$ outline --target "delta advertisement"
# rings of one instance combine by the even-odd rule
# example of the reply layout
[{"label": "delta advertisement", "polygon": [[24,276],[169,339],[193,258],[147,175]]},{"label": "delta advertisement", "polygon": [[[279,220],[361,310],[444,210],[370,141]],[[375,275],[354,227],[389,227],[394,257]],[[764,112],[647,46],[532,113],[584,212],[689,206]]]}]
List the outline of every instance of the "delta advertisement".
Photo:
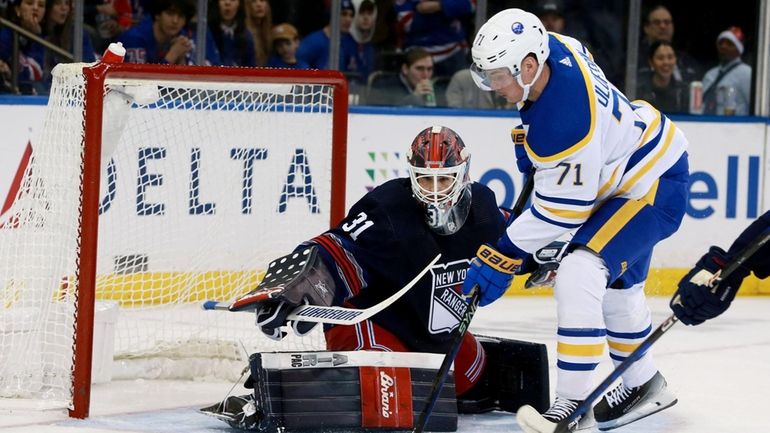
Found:
[{"label": "delta advertisement", "polygon": [[[673,117],[674,122],[684,131],[690,143],[688,152],[691,172],[687,213],[679,231],[656,247],[652,262],[660,277],[656,284],[669,286],[712,244],[727,247],[742,229],[767,209],[770,202],[767,174],[769,169],[766,153],[770,145],[767,121],[757,118],[742,118],[732,121],[713,118],[703,121],[688,117]],[[510,130],[519,122],[515,112],[499,113],[441,110],[405,110],[352,107],[348,123],[346,208],[368,191],[393,177],[407,176],[405,152],[418,132],[432,125],[450,126],[461,136],[472,154],[470,170],[473,179],[489,186],[496,193],[500,206],[511,207],[523,183],[522,175],[516,169]],[[43,125],[44,105],[0,105],[0,143],[0,193],[7,209],[7,194],[18,175],[18,168]],[[188,216],[190,227],[199,227],[201,216],[193,213]],[[308,160],[308,169],[312,175],[314,161]],[[254,147],[259,147],[260,137],[254,137]],[[763,285],[754,291],[769,292]],[[225,190],[221,195],[229,197],[234,196]],[[238,230],[237,224],[230,229]]]}]

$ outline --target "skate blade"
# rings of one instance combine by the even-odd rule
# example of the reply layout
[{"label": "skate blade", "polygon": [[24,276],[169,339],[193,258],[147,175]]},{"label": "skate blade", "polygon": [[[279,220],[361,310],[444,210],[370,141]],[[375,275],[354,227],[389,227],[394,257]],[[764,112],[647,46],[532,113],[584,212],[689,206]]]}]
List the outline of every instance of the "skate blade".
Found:
[{"label": "skate blade", "polygon": [[516,421],[525,433],[554,433],[556,430],[557,424],[549,421],[545,418],[535,409],[529,405],[521,406],[516,413]]},{"label": "skate blade", "polygon": [[233,421],[234,419],[234,414],[223,412],[223,405],[220,401],[220,403],[216,403],[210,406],[199,409],[197,410],[201,413],[226,422]]},{"label": "skate blade", "polygon": [[670,392],[664,392],[663,394],[658,396],[658,398],[641,406],[639,411],[635,411],[614,420],[606,422],[599,422],[598,427],[600,431],[607,431],[615,429],[644,418],[666,409],[674,405],[678,402],[677,398]]}]

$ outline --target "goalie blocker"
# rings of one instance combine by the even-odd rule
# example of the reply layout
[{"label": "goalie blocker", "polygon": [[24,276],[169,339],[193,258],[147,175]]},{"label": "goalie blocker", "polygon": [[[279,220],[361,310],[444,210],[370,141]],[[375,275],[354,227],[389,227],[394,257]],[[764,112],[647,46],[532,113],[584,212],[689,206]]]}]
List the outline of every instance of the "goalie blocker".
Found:
[{"label": "goalie blocker", "polygon": [[[245,386],[254,390],[250,395],[230,397],[201,411],[224,421],[236,428],[270,433],[288,429],[412,429],[430,394],[432,381],[443,359],[442,354],[352,351],[348,352],[301,352],[257,353],[250,356],[251,374]],[[457,412],[499,409],[513,412],[525,403],[545,410],[550,402],[546,347],[541,344],[487,337],[477,337],[489,355],[487,378],[477,400],[457,400],[455,396],[454,376],[450,373],[425,430],[441,432],[457,431]]]}]

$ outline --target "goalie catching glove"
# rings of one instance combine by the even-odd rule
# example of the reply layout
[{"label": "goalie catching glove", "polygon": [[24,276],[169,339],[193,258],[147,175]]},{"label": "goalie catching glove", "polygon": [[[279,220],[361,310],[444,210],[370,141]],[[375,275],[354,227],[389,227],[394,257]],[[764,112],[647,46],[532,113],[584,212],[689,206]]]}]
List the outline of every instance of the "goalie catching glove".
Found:
[{"label": "goalie catching glove", "polygon": [[507,257],[491,246],[487,245],[481,245],[477,252],[477,257],[471,261],[462,289],[464,294],[467,296],[476,285],[480,293],[479,305],[484,306],[490,304],[504,294],[510,286],[513,278],[513,274],[518,270],[522,263],[522,259],[516,259]]},{"label": "goalie catching glove", "polygon": [[[256,289],[234,302],[230,308],[231,311],[256,310],[256,324],[270,339],[279,340],[288,335],[282,328],[288,324],[287,316],[296,308],[302,305],[313,305],[330,306],[334,297],[334,283],[331,275],[319,254],[317,245],[302,250],[296,251],[271,262],[264,277]],[[292,321],[290,325],[296,335],[303,336],[310,332],[318,324],[312,322]]]}]

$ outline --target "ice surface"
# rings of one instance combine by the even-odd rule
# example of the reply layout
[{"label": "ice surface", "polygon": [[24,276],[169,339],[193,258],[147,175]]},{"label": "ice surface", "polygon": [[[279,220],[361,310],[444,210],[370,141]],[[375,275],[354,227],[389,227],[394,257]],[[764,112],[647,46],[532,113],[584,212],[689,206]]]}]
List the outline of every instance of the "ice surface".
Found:
[{"label": "ice surface", "polygon": [[[658,366],[679,398],[679,403],[670,409],[616,430],[620,433],[692,433],[715,432],[757,433],[770,431],[770,416],[767,412],[767,391],[770,387],[770,298],[753,298],[741,297],[736,300],[730,310],[719,318],[698,327],[675,326],[655,344],[654,351]],[[214,383],[134,380],[97,385],[93,388],[91,418],[84,421],[68,419],[63,411],[19,410],[0,410],[0,432],[103,433],[131,432],[154,433],[224,433],[233,432],[224,423],[198,413],[195,409],[218,400],[225,396],[232,385],[224,382]],[[555,305],[551,297],[518,297],[503,299],[478,311],[471,328],[475,333],[521,339],[546,343],[549,350],[553,387],[555,368]],[[502,412],[482,415],[460,417],[460,432],[520,432],[513,415]],[[670,312],[667,298],[652,298],[653,326],[657,326]],[[608,358],[600,368],[597,383],[612,369]]]}]

